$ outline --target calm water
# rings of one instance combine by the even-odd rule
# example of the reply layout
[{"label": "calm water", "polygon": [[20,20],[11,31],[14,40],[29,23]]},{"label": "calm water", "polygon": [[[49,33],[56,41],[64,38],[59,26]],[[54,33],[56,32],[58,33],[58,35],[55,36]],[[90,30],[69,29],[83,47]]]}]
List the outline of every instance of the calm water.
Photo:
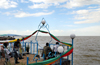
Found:
[{"label": "calm water", "polygon": [[[77,36],[74,40],[74,60],[73,58],[74,62],[74,65],[100,65],[100,36]],[[38,37],[37,38],[38,42],[40,46],[44,46],[46,42],[48,42],[52,39],[48,36],[40,36]],[[66,42],[70,42],[71,44],[71,40],[69,36],[57,36],[57,38],[61,41]],[[25,41],[30,41],[31,40],[35,41],[35,37],[32,37],[27,40]],[[56,41],[52,40],[51,44],[52,43],[54,43],[54,45]],[[18,38],[20,37],[15,37]]]}]

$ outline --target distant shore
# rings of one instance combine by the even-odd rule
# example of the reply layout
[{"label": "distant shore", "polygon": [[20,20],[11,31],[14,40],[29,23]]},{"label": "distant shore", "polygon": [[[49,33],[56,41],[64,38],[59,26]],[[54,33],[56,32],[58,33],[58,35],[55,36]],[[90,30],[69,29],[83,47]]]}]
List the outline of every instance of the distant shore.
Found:
[{"label": "distant shore", "polygon": [[5,37],[5,36],[1,37],[0,36],[0,40],[14,40],[16,38],[9,36]]}]

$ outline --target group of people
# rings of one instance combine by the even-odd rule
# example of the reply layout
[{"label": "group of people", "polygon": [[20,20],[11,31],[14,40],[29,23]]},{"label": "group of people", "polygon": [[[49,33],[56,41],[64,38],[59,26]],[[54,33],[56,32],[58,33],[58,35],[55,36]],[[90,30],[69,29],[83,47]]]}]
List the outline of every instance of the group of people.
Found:
[{"label": "group of people", "polygon": [[47,56],[48,57],[49,52],[51,52],[51,55],[56,53],[57,54],[58,54],[58,50],[57,50],[59,46],[59,42],[56,42],[56,44],[53,48],[53,50],[50,48],[49,43],[46,43],[46,46],[44,46],[42,54],[42,57],[44,54],[44,58],[45,60]]},{"label": "group of people", "polygon": [[2,43],[4,44],[0,46],[0,52],[2,56],[3,57],[4,57],[6,61],[9,61],[11,57],[14,57],[15,61],[15,65],[16,64],[20,63],[18,62],[18,58],[21,59],[23,59],[22,55],[19,51],[20,47],[21,49],[21,44],[19,39],[16,39],[18,40],[14,43],[13,50],[12,52],[9,51],[7,47],[9,43],[8,42]]},{"label": "group of people", "polygon": [[[21,49],[21,44],[19,39],[17,39],[17,40],[14,44],[13,48],[13,52],[9,52],[9,49],[8,51],[7,47],[9,43],[4,43],[3,46],[0,46],[0,52],[2,52],[1,56],[2,54],[3,58],[4,56],[7,61],[11,58],[9,57],[12,57],[13,56],[15,60],[15,64],[20,63],[18,61],[18,57],[19,59],[23,59],[22,54],[19,52],[18,54],[19,49]],[[42,54],[42,57],[44,53],[44,58],[45,60],[47,56],[48,57],[49,52],[51,52],[51,54],[56,54],[54,53],[58,54],[58,50],[57,49],[59,46],[59,42],[56,42],[56,44],[53,48],[53,49],[50,48],[49,43],[46,43],[46,46],[44,46]],[[6,52],[7,53],[4,52],[5,50]]]}]

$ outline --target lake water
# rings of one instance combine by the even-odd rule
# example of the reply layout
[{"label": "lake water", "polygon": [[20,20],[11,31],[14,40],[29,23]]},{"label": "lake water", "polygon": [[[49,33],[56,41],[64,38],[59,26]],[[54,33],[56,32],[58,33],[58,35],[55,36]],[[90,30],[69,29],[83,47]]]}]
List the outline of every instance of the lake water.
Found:
[{"label": "lake water", "polygon": [[[76,38],[74,40],[74,49],[73,54],[74,52],[73,61],[74,65],[100,65],[100,36],[76,36]],[[50,41],[52,39],[48,36],[38,36],[37,38],[39,45],[43,47],[45,44],[45,43]],[[70,42],[71,44],[71,38],[68,36],[55,36],[61,41],[66,42]],[[26,42],[27,41],[31,41],[31,40],[35,42],[35,38],[33,35],[32,37],[25,41]],[[53,39],[51,43],[54,43],[54,45],[56,41],[54,40]],[[21,37],[17,37],[15,38],[19,38]]]}]

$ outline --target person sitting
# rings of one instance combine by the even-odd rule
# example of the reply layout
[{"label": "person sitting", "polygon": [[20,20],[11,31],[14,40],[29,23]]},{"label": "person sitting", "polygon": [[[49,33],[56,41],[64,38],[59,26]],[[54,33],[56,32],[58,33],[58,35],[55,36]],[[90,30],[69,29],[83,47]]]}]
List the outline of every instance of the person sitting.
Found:
[{"label": "person sitting", "polygon": [[46,43],[46,47],[45,45],[43,49],[44,58],[45,60],[47,56],[48,57],[49,52],[52,52],[52,50],[49,46],[49,43]]},{"label": "person sitting", "polygon": [[53,51],[55,55],[58,54],[58,50],[57,50],[59,46],[59,42],[56,42],[56,44],[53,48]]}]

